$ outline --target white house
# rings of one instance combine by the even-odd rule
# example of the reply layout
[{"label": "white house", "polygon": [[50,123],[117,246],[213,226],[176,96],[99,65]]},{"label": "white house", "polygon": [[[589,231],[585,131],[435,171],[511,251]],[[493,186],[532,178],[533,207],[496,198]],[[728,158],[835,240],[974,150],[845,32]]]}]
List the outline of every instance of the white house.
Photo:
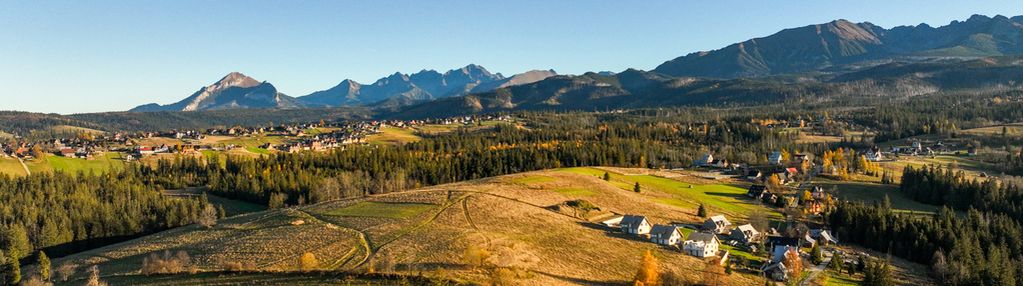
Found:
[{"label": "white house", "polygon": [[647,234],[650,232],[651,225],[644,216],[632,215],[625,215],[622,219],[619,224],[620,227],[624,233],[640,235]]},{"label": "white house", "polygon": [[654,225],[650,231],[650,237],[651,241],[658,244],[665,245],[669,246],[678,244],[681,241],[682,237],[681,231],[679,230],[677,226],[671,225]]},{"label": "white house", "polygon": [[759,239],[760,233],[750,224],[745,224],[737,227],[731,231],[731,237],[746,244],[749,244]]},{"label": "white house", "polygon": [[719,246],[719,242],[715,234],[696,232],[690,234],[687,240],[683,244],[683,250],[686,254],[698,257],[709,257],[713,256],[717,253]]},{"label": "white house", "polygon": [[872,162],[876,162],[883,161],[884,157],[881,151],[877,149],[869,151],[865,153],[865,159]]},{"label": "white house", "polygon": [[703,230],[710,231],[714,233],[726,233],[731,225],[731,223],[722,215],[718,215],[708,218],[703,224]]}]

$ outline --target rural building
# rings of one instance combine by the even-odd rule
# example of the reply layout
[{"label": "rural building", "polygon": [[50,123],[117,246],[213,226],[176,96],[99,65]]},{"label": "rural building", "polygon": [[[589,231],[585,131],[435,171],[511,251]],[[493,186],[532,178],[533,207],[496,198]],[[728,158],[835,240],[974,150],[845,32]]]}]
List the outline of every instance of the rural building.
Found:
[{"label": "rural building", "polygon": [[812,238],[817,239],[820,244],[825,245],[830,245],[837,244],[838,240],[827,230],[819,229],[815,229],[810,232]]},{"label": "rural building", "polygon": [[683,245],[683,250],[686,254],[698,257],[709,257],[713,256],[718,252],[719,242],[715,234],[696,232],[690,234],[688,238]]},{"label": "rural building", "polygon": [[884,160],[884,156],[880,150],[875,148],[867,152],[866,152],[865,156],[866,160],[873,162],[878,162]]},{"label": "rural building", "polygon": [[652,242],[662,245],[672,246],[678,244],[682,238],[682,234],[678,227],[673,225],[654,225],[650,231],[650,238]]},{"label": "rural building", "polygon": [[715,233],[723,233],[727,232],[730,225],[732,224],[722,215],[718,215],[708,218],[703,224],[703,229],[710,232]]},{"label": "rural building", "polygon": [[770,164],[777,165],[781,165],[783,162],[784,164],[783,159],[782,152],[778,151],[773,151],[768,157],[768,163]]},{"label": "rural building", "polygon": [[651,226],[647,220],[644,216],[632,215],[625,215],[622,219],[619,225],[623,233],[634,234],[638,235],[649,234]]},{"label": "rural building", "polygon": [[714,161],[714,158],[712,154],[708,153],[701,156],[699,160],[695,161],[695,165],[702,167],[710,166]]},{"label": "rural building", "polygon": [[748,245],[758,240],[760,235],[760,233],[750,224],[745,224],[739,226],[732,230],[730,236],[734,239]]}]

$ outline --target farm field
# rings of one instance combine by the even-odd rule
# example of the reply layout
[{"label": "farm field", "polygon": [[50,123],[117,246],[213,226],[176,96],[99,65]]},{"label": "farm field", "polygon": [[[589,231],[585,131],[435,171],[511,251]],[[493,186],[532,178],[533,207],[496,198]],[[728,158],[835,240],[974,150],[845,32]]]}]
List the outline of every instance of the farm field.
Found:
[{"label": "farm field", "polygon": [[1006,133],[1006,135],[1012,137],[1018,137],[1023,136],[1023,123],[1012,123],[1010,124],[998,125],[983,127],[961,130],[962,133],[974,135],[984,135],[989,136],[994,135],[1001,136],[1003,132],[1003,126]]},{"label": "farm field", "polygon": [[816,179],[813,184],[821,186],[828,190],[833,188],[837,190],[837,197],[843,199],[853,201],[859,201],[868,203],[879,202],[883,199],[884,195],[888,195],[893,207],[898,210],[931,213],[935,212],[939,207],[918,202],[905,197],[899,191],[897,185],[883,185],[874,183],[850,181],[838,181],[822,179]]},{"label": "farm field", "polygon": [[[38,173],[58,171],[65,172],[102,172],[123,167],[124,163],[121,153],[113,152],[105,152],[94,156],[94,159],[67,158],[51,154],[47,154],[44,158],[38,158],[24,161],[26,165],[32,173]],[[11,158],[0,159],[0,173],[15,175],[25,175],[24,169],[20,165],[16,159]]]},{"label": "farm field", "polygon": [[418,141],[422,138],[414,134],[415,130],[408,128],[402,128],[390,126],[384,126],[380,128],[380,132],[366,136],[365,141],[371,144],[387,144],[398,145]]},{"label": "farm field", "polygon": [[19,176],[26,175],[24,168],[20,162],[16,158],[8,157],[0,158],[0,174],[4,174],[14,176]]}]

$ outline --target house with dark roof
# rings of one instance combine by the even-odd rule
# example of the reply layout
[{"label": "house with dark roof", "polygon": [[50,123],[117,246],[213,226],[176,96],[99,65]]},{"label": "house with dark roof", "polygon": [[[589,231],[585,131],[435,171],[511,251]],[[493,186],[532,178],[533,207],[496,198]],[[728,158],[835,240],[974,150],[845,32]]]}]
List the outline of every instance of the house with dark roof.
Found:
[{"label": "house with dark roof", "polygon": [[678,227],[673,225],[654,225],[649,232],[651,241],[658,244],[663,245],[670,246],[678,244],[682,238],[682,234]]},{"label": "house with dark roof", "polygon": [[632,215],[625,215],[620,222],[619,225],[623,233],[641,235],[648,234],[650,231],[651,225],[644,216]]}]

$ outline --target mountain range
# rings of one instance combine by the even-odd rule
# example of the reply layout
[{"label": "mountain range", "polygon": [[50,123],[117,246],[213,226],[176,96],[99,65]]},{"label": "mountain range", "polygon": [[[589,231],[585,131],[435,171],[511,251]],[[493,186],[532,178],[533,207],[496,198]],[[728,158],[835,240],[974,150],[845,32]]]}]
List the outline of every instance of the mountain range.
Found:
[{"label": "mountain range", "polygon": [[975,15],[964,21],[953,21],[948,25],[935,28],[924,24],[886,29],[867,22],[855,23],[844,20],[838,20],[827,23],[783,30],[770,36],[743,41],[717,50],[692,53],[666,62],[656,67],[655,71],[667,75],[729,78],[762,76],[813,71],[828,67],[877,60],[888,60],[902,58],[973,57],[1016,55],[1023,53],[1023,16],[1012,17]]},{"label": "mountain range", "polygon": [[362,106],[389,107],[394,108],[437,99],[489,91],[500,88],[539,81],[557,74],[552,70],[535,70],[507,77],[499,73],[492,73],[480,65],[471,64],[465,67],[441,73],[434,70],[425,70],[411,74],[395,73],[369,84],[362,84],[350,79],[345,79],[334,87],[299,97],[291,97],[281,93],[270,83],[259,81],[238,72],[231,73],[215,83],[201,88],[190,96],[179,102],[167,105],[151,104],[141,105],[129,111],[136,112],[219,110],[228,109],[303,108]]},{"label": "mountain range", "polygon": [[[821,84],[835,85],[834,80],[872,77],[866,72],[884,72],[900,68],[888,64],[926,63],[946,68],[957,62],[972,61],[980,58],[1023,55],[1023,16],[1012,17],[975,15],[964,21],[954,21],[945,26],[933,27],[924,24],[886,29],[867,22],[855,23],[844,20],[784,30],[769,36],[747,40],[716,50],[693,53],[667,61],[650,71],[630,69],[619,73],[601,72],[572,76],[558,75],[552,70],[536,70],[508,77],[473,64],[441,73],[430,69],[411,74],[396,73],[365,85],[346,78],[334,87],[295,98],[280,93],[271,85],[234,72],[211,86],[204,87],[181,102],[165,105],[150,104],[137,107],[131,111],[182,111],[257,108],[349,107],[362,106],[393,112],[405,111],[409,114],[486,112],[496,110],[542,108],[570,109],[575,108],[602,108],[679,103],[710,102],[723,103],[739,98],[773,98],[782,89],[786,95],[797,91],[791,89],[808,87],[785,87],[786,81],[776,77],[802,77]],[[917,78],[904,77],[897,82],[869,83],[878,88],[895,88],[894,84],[911,85],[914,91],[928,90],[929,83]]]}]

